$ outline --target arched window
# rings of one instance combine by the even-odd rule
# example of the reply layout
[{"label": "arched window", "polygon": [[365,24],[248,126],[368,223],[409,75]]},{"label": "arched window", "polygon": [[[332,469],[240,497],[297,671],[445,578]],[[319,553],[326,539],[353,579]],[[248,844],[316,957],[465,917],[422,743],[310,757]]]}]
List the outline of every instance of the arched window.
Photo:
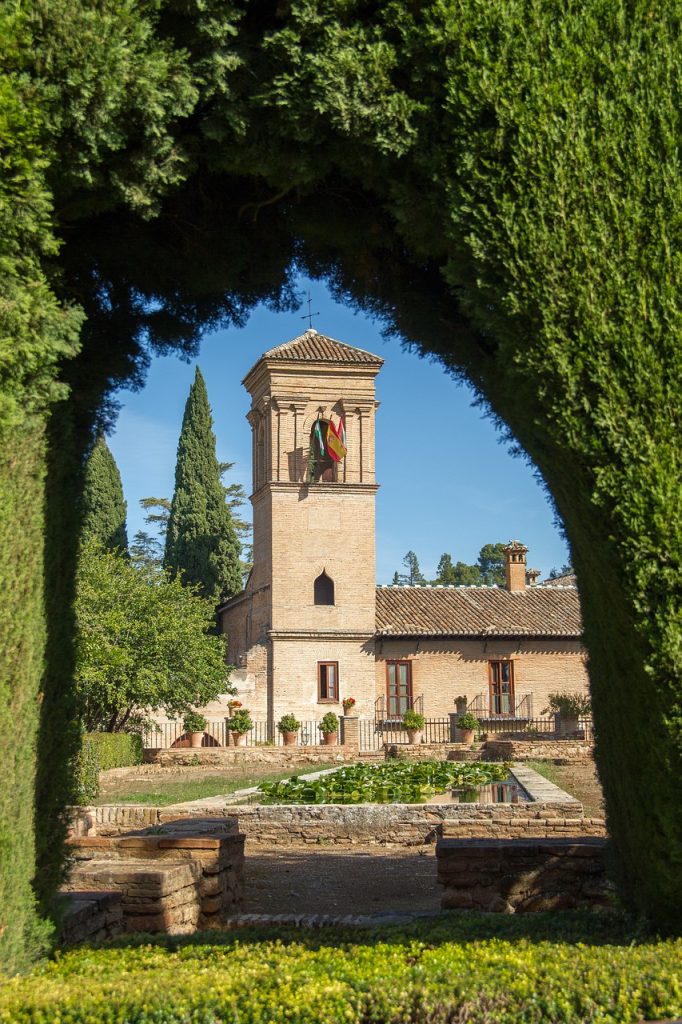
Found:
[{"label": "arched window", "polygon": [[334,482],[336,478],[336,463],[329,454],[326,447],[326,440],[328,425],[328,420],[319,418],[312,425],[310,435],[308,478],[309,482]]},{"label": "arched window", "polygon": [[314,605],[334,605],[334,582],[324,571],[314,580]]}]

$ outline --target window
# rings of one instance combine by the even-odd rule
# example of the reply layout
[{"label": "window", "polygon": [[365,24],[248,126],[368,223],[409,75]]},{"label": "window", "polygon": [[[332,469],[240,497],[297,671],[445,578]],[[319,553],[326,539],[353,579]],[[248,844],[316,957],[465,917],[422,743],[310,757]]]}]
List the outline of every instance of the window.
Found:
[{"label": "window", "polygon": [[[310,436],[308,478],[309,482],[334,482],[336,478],[336,464],[328,452],[326,446],[326,438],[329,422],[321,418],[316,420],[311,429]],[[320,436],[322,440],[322,451],[320,444]]]},{"label": "window", "polygon": [[324,571],[314,580],[314,605],[334,605],[334,582]]},{"label": "window", "polygon": [[513,662],[508,660],[490,660],[489,666],[490,710],[491,714],[504,716],[513,715],[515,710],[514,693],[514,681]]},{"label": "window", "polygon": [[338,662],[318,662],[318,702],[338,702],[339,684]]},{"label": "window", "polygon": [[412,686],[411,661],[387,661],[386,665],[387,677],[387,701],[389,718],[401,718],[404,713],[412,707]]}]

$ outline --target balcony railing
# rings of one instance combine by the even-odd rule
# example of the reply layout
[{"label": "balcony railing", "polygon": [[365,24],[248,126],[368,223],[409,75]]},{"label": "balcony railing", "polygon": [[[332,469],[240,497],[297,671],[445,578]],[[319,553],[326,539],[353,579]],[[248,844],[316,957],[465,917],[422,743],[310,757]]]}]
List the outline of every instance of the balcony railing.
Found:
[{"label": "balcony railing", "polygon": [[533,718],[533,693],[516,694],[512,697],[507,696],[495,697],[491,700],[489,693],[481,693],[472,699],[467,705],[467,711],[472,713],[480,721],[486,721],[496,719],[510,719],[528,720]]},{"label": "balcony railing", "polygon": [[[407,710],[412,710],[423,715],[423,710],[424,700],[423,695],[395,698],[389,698],[385,695],[382,695],[375,700],[375,722],[394,723],[401,723],[403,713]],[[400,710],[396,710],[399,706]]]}]

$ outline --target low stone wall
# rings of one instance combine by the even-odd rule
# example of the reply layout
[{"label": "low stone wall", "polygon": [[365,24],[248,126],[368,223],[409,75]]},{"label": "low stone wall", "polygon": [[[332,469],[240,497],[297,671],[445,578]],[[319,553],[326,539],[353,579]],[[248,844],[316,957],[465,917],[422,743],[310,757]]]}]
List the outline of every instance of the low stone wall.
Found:
[{"label": "low stone wall", "polygon": [[262,765],[291,766],[337,763],[341,764],[349,762],[383,760],[383,751],[358,754],[357,747],[320,745],[300,747],[237,747],[174,748],[146,751],[144,757],[154,765],[171,766],[203,766],[208,767]]},{"label": "low stone wall", "polygon": [[538,760],[548,760],[569,763],[585,763],[593,760],[593,745],[590,741],[578,740],[527,740],[515,739],[503,740],[487,740],[484,746],[485,760],[517,761]]},{"label": "low stone wall", "polygon": [[415,744],[399,743],[386,743],[383,747],[384,756],[388,759],[395,758],[408,761],[443,760],[470,761],[484,760],[482,745],[477,745],[476,749],[472,749],[470,745],[455,743],[423,743]]},{"label": "low stone wall", "polygon": [[120,891],[73,891],[64,894],[64,903],[61,921],[60,946],[68,946],[88,942],[97,943],[116,938],[124,932],[124,922]]},{"label": "low stone wall", "polygon": [[73,865],[66,890],[113,890],[120,893],[126,931],[182,933],[201,928],[220,927],[228,916],[241,910],[243,901],[244,836],[237,833],[232,820],[186,818],[132,834],[73,836],[69,842]]},{"label": "low stone wall", "polygon": [[467,840],[441,839],[437,846],[438,880],[445,888],[440,905],[445,909],[469,910],[487,912],[520,913],[570,909],[587,905],[606,905],[610,903],[611,886],[606,877],[604,855],[605,841],[598,839],[569,838],[531,841],[523,840]]}]

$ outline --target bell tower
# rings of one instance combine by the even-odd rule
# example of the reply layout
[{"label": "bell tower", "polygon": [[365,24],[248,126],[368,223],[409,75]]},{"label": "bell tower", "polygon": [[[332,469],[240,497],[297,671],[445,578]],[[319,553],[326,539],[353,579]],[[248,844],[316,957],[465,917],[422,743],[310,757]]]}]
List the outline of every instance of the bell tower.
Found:
[{"label": "bell tower", "polygon": [[[348,695],[356,698],[355,712],[368,716],[374,712],[375,554],[375,380],[384,360],[368,352],[324,336],[311,328],[299,337],[264,353],[242,382],[252,397],[248,419],[252,430],[254,567],[245,592],[226,604],[247,600],[240,616],[247,662],[249,648],[259,644],[259,662],[267,661],[267,672],[254,668],[256,692],[244,700],[274,723],[287,711],[304,720],[319,720],[329,709],[342,714],[341,700]],[[334,429],[345,440],[346,454],[334,441]],[[222,618],[229,635],[234,615]]]}]

